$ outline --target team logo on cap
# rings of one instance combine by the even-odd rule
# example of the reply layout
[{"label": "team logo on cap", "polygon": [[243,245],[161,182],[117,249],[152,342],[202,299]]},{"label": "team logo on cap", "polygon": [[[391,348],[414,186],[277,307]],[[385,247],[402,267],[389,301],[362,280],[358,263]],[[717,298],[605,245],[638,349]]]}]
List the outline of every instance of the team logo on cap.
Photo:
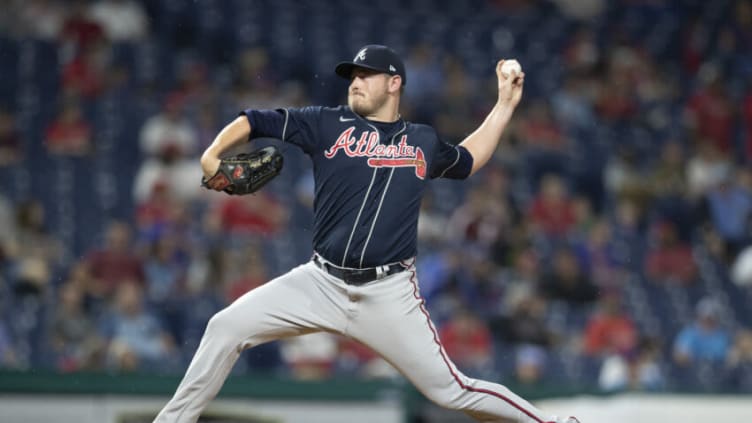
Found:
[{"label": "team logo on cap", "polygon": [[359,139],[354,136],[355,127],[351,126],[340,134],[334,144],[324,152],[325,157],[331,159],[340,151],[351,158],[362,157],[368,157],[368,165],[372,167],[414,167],[416,176],[420,179],[425,179],[427,168],[425,156],[421,148],[407,144],[408,135],[402,135],[398,144],[384,145],[379,142],[379,133],[375,131],[363,131]]},{"label": "team logo on cap", "polygon": [[363,49],[359,51],[357,55],[355,56],[354,61],[364,61],[366,58],[366,54],[367,48],[363,48]]}]

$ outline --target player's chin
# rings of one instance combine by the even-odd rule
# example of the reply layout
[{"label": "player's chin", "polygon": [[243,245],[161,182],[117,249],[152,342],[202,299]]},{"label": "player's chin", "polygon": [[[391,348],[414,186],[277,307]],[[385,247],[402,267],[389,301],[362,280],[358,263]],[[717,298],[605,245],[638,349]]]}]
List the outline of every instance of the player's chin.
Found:
[{"label": "player's chin", "polygon": [[348,104],[351,109],[356,113],[362,115],[367,115],[370,113],[370,109],[369,105],[365,100],[365,99],[359,96],[354,97],[350,96],[348,99]]}]

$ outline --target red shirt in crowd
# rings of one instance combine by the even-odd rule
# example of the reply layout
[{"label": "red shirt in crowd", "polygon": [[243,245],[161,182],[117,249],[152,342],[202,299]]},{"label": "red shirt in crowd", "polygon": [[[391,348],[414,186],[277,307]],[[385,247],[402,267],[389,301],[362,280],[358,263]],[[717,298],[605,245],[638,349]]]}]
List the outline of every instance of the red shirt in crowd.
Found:
[{"label": "red shirt in crowd", "polygon": [[697,133],[701,138],[710,140],[722,151],[727,153],[731,150],[734,127],[734,119],[732,105],[726,96],[709,89],[705,89],[692,96],[688,104],[688,109]]},{"label": "red shirt in crowd", "polygon": [[695,278],[697,271],[692,254],[691,248],[688,245],[678,244],[673,246],[660,247],[649,252],[646,259],[645,270],[648,276],[654,279],[663,280],[671,279],[684,283],[691,283]]},{"label": "red shirt in crowd", "polygon": [[460,366],[476,364],[488,358],[491,354],[492,338],[489,329],[480,321],[473,317],[465,317],[459,316],[443,325],[440,330],[440,338],[445,349],[451,358]]},{"label": "red shirt in crowd", "polygon": [[126,252],[118,252],[107,250],[99,250],[89,254],[86,259],[86,265],[93,282],[97,286],[91,287],[96,291],[100,292],[105,296],[109,296],[114,293],[117,288],[121,283],[134,281],[140,283],[144,283],[145,276],[141,260],[136,256]]},{"label": "red shirt in crowd", "polygon": [[276,233],[279,228],[284,215],[283,211],[276,202],[261,192],[257,196],[243,198],[239,197],[231,197],[224,200],[220,206],[219,213],[223,227],[226,231],[258,234],[261,235],[270,235]]},{"label": "red shirt in crowd", "polygon": [[105,38],[104,30],[98,23],[80,15],[69,18],[64,24],[62,30],[62,38],[75,44],[81,48],[85,48],[99,42]]},{"label": "red shirt in crowd", "polygon": [[574,208],[571,202],[567,199],[546,199],[539,197],[534,200],[530,211],[533,222],[539,226],[548,236],[564,236],[576,222],[576,216]]},{"label": "red shirt in crowd", "polygon": [[593,355],[604,353],[614,353],[625,354],[631,351],[636,346],[637,340],[637,332],[633,323],[628,317],[622,315],[598,314],[593,317],[588,323],[585,332],[585,349],[586,353]]},{"label": "red shirt in crowd", "polygon": [[91,149],[91,127],[79,114],[78,116],[62,117],[57,119],[47,128],[46,133],[45,143],[48,149],[53,153],[70,155],[85,154]]}]

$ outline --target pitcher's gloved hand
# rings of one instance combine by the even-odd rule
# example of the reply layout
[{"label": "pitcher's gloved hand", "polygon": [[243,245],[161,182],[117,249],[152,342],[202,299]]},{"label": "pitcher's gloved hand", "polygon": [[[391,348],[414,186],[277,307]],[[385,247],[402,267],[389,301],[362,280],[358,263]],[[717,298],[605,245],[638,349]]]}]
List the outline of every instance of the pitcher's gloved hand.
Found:
[{"label": "pitcher's gloved hand", "polygon": [[202,186],[206,188],[225,192],[231,195],[243,195],[253,193],[260,189],[280,173],[283,166],[283,157],[276,147],[269,146],[246,153],[243,153],[222,159],[216,173],[210,178],[202,178]]}]

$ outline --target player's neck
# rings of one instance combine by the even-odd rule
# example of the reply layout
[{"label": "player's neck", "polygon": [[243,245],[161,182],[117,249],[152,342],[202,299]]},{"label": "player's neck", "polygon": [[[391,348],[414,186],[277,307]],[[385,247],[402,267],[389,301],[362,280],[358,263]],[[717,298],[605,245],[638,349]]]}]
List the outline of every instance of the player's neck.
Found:
[{"label": "player's neck", "polygon": [[399,103],[398,100],[387,101],[382,107],[370,114],[363,117],[372,121],[389,123],[391,122],[395,122],[400,119],[399,108]]}]

